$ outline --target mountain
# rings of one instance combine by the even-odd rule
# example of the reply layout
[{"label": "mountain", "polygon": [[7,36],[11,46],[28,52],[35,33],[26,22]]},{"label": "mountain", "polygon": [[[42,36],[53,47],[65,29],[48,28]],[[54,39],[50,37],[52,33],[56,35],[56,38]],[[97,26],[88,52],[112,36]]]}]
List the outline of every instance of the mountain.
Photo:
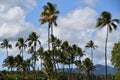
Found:
[{"label": "mountain", "polygon": [[[98,68],[96,70],[92,71],[94,74],[98,75],[102,74],[105,75],[105,66],[100,64],[96,64],[98,65],[94,65]],[[117,73],[117,69],[116,71],[113,67],[108,66],[107,69],[108,67],[108,74],[116,75],[115,74]]]},{"label": "mountain", "polygon": [[[105,66],[100,64],[96,64],[98,65],[94,65],[98,68],[95,70],[91,72],[94,73],[96,75],[105,75]],[[116,75],[115,74],[117,73],[117,69],[116,71],[113,67],[108,66],[108,74]],[[77,68],[73,68],[73,70],[71,67],[72,72],[79,72]],[[65,67],[64,72],[68,73],[69,72],[67,67],[66,69]],[[57,71],[62,71],[62,67],[61,69],[58,70],[57,68]]]}]

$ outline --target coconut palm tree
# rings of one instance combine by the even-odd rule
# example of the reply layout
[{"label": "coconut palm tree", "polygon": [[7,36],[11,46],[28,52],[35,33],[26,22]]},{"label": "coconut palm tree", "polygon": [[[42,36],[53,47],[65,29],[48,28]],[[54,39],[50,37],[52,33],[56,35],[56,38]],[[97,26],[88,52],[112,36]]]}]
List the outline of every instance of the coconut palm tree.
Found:
[{"label": "coconut palm tree", "polygon": [[[39,18],[40,23],[43,24],[48,23],[48,48],[50,51],[50,43],[49,42],[50,38],[50,34],[53,35],[53,25],[57,26],[57,23],[56,22],[59,12],[60,11],[56,10],[56,4],[53,4],[49,2],[48,1],[47,5],[46,5],[43,7],[44,11],[40,14],[41,18],[40,20]],[[51,28],[51,33],[50,31]]]},{"label": "coconut palm tree", "polygon": [[15,58],[15,65],[18,71],[22,71],[23,70],[22,66],[23,68],[23,61],[24,61],[21,55],[17,55]]},{"label": "coconut palm tree", "polygon": [[8,67],[8,71],[10,69],[12,72],[13,70],[13,69],[15,66],[15,60],[13,56],[9,56],[3,61],[3,65],[1,66],[6,67]]},{"label": "coconut palm tree", "polygon": [[33,57],[34,51],[34,47],[32,45],[28,50],[28,54],[32,54],[32,57],[30,58],[31,64],[32,62],[31,66],[33,69],[34,71],[34,55]]},{"label": "coconut palm tree", "polygon": [[27,47],[27,43],[26,45],[25,42],[23,38],[19,38],[18,41],[15,46],[19,48],[17,49],[19,49],[21,54],[22,54],[22,58],[23,56],[24,49]]},{"label": "coconut palm tree", "polygon": [[[36,73],[36,68],[35,70],[36,66],[37,56],[37,52],[36,47],[37,49],[37,45],[38,43],[40,48],[41,47],[41,43],[39,39],[40,35],[39,37],[35,32],[32,32],[27,39],[26,42],[28,42],[28,46],[31,47],[32,45],[32,54],[33,52],[32,57],[34,61],[33,60],[34,65],[33,63],[34,67],[33,65],[34,73],[34,77]],[[31,51],[31,50],[30,49],[30,51]]]},{"label": "coconut palm tree", "polygon": [[12,49],[12,45],[8,43],[10,42],[6,39],[5,38],[1,44],[0,43],[1,48],[5,48],[7,52],[7,58],[8,56],[8,49]]},{"label": "coconut palm tree", "polygon": [[54,65],[52,61],[51,56],[52,51],[48,50],[49,51],[45,51],[43,57],[43,61],[44,61],[43,65],[45,69],[45,71],[43,71],[46,75],[49,80],[54,80]]},{"label": "coconut palm tree", "polygon": [[43,57],[44,51],[43,47],[40,47],[37,51],[37,55],[39,56],[41,61],[40,60],[41,69],[42,71],[42,62],[43,64],[42,60],[43,62]]},{"label": "coconut palm tree", "polygon": [[112,19],[111,13],[106,11],[103,11],[101,14],[100,18],[98,18],[96,26],[96,28],[100,28],[100,29],[104,27],[108,28],[107,29],[106,34],[105,47],[105,59],[106,73],[106,80],[107,80],[107,49],[108,35],[110,31],[111,33],[113,29],[116,30],[117,28],[117,24],[115,24],[120,22],[120,20],[118,19]]},{"label": "coconut palm tree", "polygon": [[91,60],[93,63],[93,49],[96,50],[94,49],[99,47],[98,46],[94,44],[95,43],[91,40],[90,40],[85,47],[87,48],[91,48]]},{"label": "coconut palm tree", "polygon": [[89,58],[87,58],[83,61],[82,62],[83,66],[82,64],[82,69],[85,70],[88,77],[88,79],[86,80],[91,80],[90,74],[90,70],[91,71],[95,69],[95,67]]}]

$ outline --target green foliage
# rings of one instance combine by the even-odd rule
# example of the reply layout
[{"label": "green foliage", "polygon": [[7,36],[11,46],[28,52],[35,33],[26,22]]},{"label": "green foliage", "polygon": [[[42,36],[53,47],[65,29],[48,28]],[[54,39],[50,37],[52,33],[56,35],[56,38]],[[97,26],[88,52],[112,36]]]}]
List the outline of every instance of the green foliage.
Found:
[{"label": "green foliage", "polygon": [[65,73],[60,72],[59,74],[58,72],[57,80],[67,80],[68,79]]},{"label": "green foliage", "polygon": [[111,59],[112,63],[116,69],[120,70],[120,42],[116,43],[115,42],[113,49],[111,53],[112,53],[112,55]]},{"label": "green foliage", "polygon": [[120,80],[120,72],[118,72],[115,77],[115,80]]}]

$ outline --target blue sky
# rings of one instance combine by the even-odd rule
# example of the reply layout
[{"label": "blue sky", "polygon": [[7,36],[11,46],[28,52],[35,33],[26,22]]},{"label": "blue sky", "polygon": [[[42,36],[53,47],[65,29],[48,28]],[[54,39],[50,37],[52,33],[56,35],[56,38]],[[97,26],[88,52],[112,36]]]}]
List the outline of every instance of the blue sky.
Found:
[{"label": "blue sky", "polygon": [[[35,24],[33,25],[39,26],[39,21],[38,23],[39,15],[37,14],[41,14],[39,13],[43,10],[43,6],[48,2],[51,2],[57,4],[57,8],[60,12],[60,15],[58,16],[63,16],[72,11],[79,8],[83,8],[87,6],[88,7],[89,7],[93,9],[99,13],[100,13],[103,11],[108,11],[110,12],[115,16],[119,15],[120,11],[119,9],[120,9],[119,3],[120,1],[118,0],[112,1],[114,0],[74,0],[76,1],[70,0],[64,0],[66,1],[60,0],[55,1],[57,0],[45,0],[43,1],[37,0],[37,6],[29,13],[28,14],[26,18],[26,20],[31,22]],[[97,15],[99,18],[99,14]]]},{"label": "blue sky", "polygon": [[[106,29],[104,28],[100,30],[94,28],[97,18],[99,17],[102,11],[108,11],[112,13],[113,17],[113,18],[117,18],[120,19],[120,7],[119,5],[120,1],[118,0],[0,0],[0,41],[1,43],[3,39],[7,38],[14,47],[15,43],[19,37],[22,37],[27,38],[30,33],[34,31],[41,36],[40,39],[42,43],[42,47],[43,45],[46,49],[47,43],[46,44],[47,38],[47,25],[40,25],[38,21],[39,17],[40,19],[40,14],[43,10],[43,6],[47,4],[47,2],[51,2],[57,4],[57,8],[60,12],[57,22],[59,26],[54,28],[54,32],[55,36],[56,36],[64,41],[65,40],[69,41],[71,45],[72,44],[76,44],[80,46],[83,50],[86,50],[87,55],[84,57],[90,57],[90,54],[88,49],[87,51],[84,47],[89,40],[94,40],[92,41],[96,42],[94,43],[100,47],[94,51],[94,63],[97,64],[103,64],[104,66],[104,43],[105,39]],[[109,35],[108,48],[108,64],[111,65],[110,59],[111,55],[111,51],[114,43],[119,41],[120,39],[120,26],[118,29]],[[0,62],[0,69],[3,69],[1,65],[2,65],[4,58],[5,60],[6,55],[6,51],[2,49],[0,49],[0,57],[1,55]],[[20,52],[19,51],[18,49],[13,47],[13,49],[11,50],[9,50],[9,55],[16,55]],[[28,55],[25,54],[27,59],[27,57]]]}]

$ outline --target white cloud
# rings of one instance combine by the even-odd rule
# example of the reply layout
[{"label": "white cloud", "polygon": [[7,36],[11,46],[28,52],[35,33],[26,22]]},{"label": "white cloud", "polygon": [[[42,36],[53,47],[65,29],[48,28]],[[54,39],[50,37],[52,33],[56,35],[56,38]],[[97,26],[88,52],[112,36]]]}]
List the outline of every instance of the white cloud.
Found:
[{"label": "white cloud", "polygon": [[59,26],[53,29],[56,29],[54,30],[54,34],[58,37],[63,40],[66,40],[69,41],[72,45],[73,43],[81,46],[82,47],[84,47],[86,43],[90,38],[91,40],[92,33],[94,30],[94,26],[96,21],[95,17],[97,13],[92,9],[88,7],[84,7],[86,8],[78,9],[77,9],[69,13],[65,16],[59,18],[58,23]]},{"label": "white cloud", "polygon": [[6,8],[7,9],[11,7],[18,6],[19,6],[23,9],[25,10],[23,11],[28,11],[32,9],[33,9],[34,6],[36,6],[36,0],[0,0],[0,4],[4,5]]},{"label": "white cloud", "polygon": [[18,24],[19,21],[23,21],[25,18],[25,14],[23,10],[22,8],[21,10],[21,7],[16,6],[12,8],[11,8],[4,14],[2,15],[1,13],[1,16],[3,20],[8,20],[6,21],[11,22],[12,21],[13,22],[17,22]]},{"label": "white cloud", "polygon": [[82,9],[77,9],[72,12],[68,13],[65,17],[61,17],[60,20],[57,21],[61,24],[58,25],[61,27],[65,27],[70,29],[71,28],[72,29],[79,30],[93,27],[95,23],[96,20],[95,19],[96,13],[97,12],[92,9],[88,7],[86,7]]}]

